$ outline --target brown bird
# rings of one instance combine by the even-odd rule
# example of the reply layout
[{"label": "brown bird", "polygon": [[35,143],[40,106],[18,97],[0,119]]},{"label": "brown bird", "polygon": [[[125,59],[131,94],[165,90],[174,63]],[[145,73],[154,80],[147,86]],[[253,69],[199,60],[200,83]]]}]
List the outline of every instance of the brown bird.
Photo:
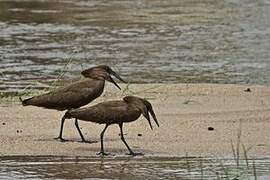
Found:
[{"label": "brown bird", "polygon": [[100,134],[101,144],[101,149],[98,155],[109,155],[104,152],[103,143],[103,137],[106,130],[108,126],[114,124],[118,124],[120,128],[121,139],[124,143],[129,151],[129,155],[140,155],[140,153],[134,153],[128,145],[124,138],[123,131],[123,123],[131,122],[137,120],[141,114],[147,119],[149,124],[152,130],[152,126],[149,115],[149,111],[157,126],[160,127],[151,104],[146,100],[138,97],[132,96],[126,96],[120,101],[109,101],[100,103],[91,107],[74,109],[67,111],[63,118],[69,119],[73,118],[85,121],[88,121],[100,124],[104,124],[106,125],[104,129]]},{"label": "brown bird", "polygon": [[[89,103],[101,95],[104,89],[105,81],[106,80],[112,83],[120,89],[121,89],[113,79],[112,79],[111,75],[115,76],[118,79],[123,82],[125,82],[121,77],[108,66],[104,65],[100,65],[89,69],[87,69],[81,72],[82,75],[87,78],[83,80],[75,82],[64,87],[61,87],[55,90],[45,94],[33,97],[23,100],[20,98],[24,107],[29,105],[41,107],[49,109],[55,109],[60,111],[73,109],[78,108],[85,105]],[[65,120],[64,116],[61,121],[61,126],[59,136],[54,139],[59,139],[62,141],[66,141],[62,137],[62,133]],[[78,131],[83,142],[87,142],[83,136],[78,125],[78,121],[75,119],[75,125]]]}]

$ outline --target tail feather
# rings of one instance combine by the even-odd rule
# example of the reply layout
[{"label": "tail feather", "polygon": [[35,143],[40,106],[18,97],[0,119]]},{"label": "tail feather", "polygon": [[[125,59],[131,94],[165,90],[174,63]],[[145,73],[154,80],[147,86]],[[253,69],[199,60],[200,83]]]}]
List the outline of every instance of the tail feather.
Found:
[{"label": "tail feather", "polygon": [[21,102],[23,106],[31,105],[27,103],[29,102],[28,101],[33,98],[33,97],[25,99],[26,100],[22,100],[22,98],[20,96],[19,99]]}]

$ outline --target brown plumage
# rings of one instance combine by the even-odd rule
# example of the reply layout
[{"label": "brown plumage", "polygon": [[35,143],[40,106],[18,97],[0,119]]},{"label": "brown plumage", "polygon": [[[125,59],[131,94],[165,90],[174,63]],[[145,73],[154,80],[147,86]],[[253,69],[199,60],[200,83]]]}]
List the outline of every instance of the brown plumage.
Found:
[{"label": "brown plumage", "polygon": [[[73,109],[78,108],[85,105],[89,103],[101,95],[104,89],[105,81],[106,80],[113,83],[120,89],[121,89],[112,78],[111,75],[113,75],[117,78],[123,82],[126,82],[122,78],[109,67],[105,65],[100,65],[102,66],[98,66],[82,71],[81,74],[88,79],[86,79],[73,83],[64,87],[61,87],[55,90],[45,94],[29,98],[21,101],[23,106],[27,106],[29,105],[41,107],[49,109],[55,109],[60,111]],[[59,136],[56,139],[63,141],[62,134],[64,122],[64,118],[62,118],[60,132]],[[80,130],[77,120],[75,120],[75,125],[81,137],[83,142],[86,142]]]},{"label": "brown plumage", "polygon": [[137,120],[141,114],[147,119],[149,124],[152,130],[152,126],[150,120],[149,113],[150,113],[158,127],[159,125],[154,112],[151,103],[146,100],[138,97],[132,96],[127,96],[121,101],[111,101],[103,102],[93,106],[85,108],[74,109],[67,111],[64,117],[68,119],[73,118],[81,120],[86,121],[92,122],[100,124],[106,124],[106,125],[100,136],[101,140],[101,148],[100,155],[106,155],[103,148],[103,137],[106,130],[109,125],[114,124],[118,124],[120,128],[121,139],[124,143],[128,149],[130,155],[137,155],[130,148],[126,142],[124,138],[122,129],[123,123],[131,122]]}]

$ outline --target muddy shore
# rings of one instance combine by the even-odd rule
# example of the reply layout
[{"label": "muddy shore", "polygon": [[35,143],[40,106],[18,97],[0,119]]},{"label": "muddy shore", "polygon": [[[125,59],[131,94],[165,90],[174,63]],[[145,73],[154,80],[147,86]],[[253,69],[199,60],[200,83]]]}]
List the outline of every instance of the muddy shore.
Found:
[{"label": "muddy shore", "polygon": [[[244,145],[250,157],[264,157],[270,155],[270,140],[269,136],[270,124],[270,87],[262,86],[225,85],[205,84],[134,84],[125,89],[125,85],[121,84],[124,91],[118,91],[112,85],[108,85],[102,97],[88,105],[92,105],[102,101],[114,99],[119,99],[126,94],[139,96],[148,98],[153,106],[160,124],[160,129],[155,126],[152,132],[146,120],[142,117],[137,121],[124,125],[124,131],[127,142],[135,152],[141,152],[148,156],[193,156],[220,156],[225,157],[232,156],[232,143],[235,148],[239,142]],[[64,138],[71,141],[64,142],[60,142],[54,139],[58,134],[60,126],[60,119],[64,112],[62,112],[34,107],[22,107],[19,102],[7,103],[3,101],[0,104],[0,156],[13,155],[52,155],[75,156],[95,156],[100,147],[99,135],[104,126],[96,124],[84,122],[78,122],[86,139],[98,141],[99,142],[91,144],[87,143],[80,143],[80,137],[74,125],[74,120],[67,120],[64,129]],[[120,139],[118,126],[114,125],[108,128],[105,134],[104,145],[107,152],[117,155],[123,155],[128,152],[125,146]],[[239,151],[242,153],[242,144]]]}]

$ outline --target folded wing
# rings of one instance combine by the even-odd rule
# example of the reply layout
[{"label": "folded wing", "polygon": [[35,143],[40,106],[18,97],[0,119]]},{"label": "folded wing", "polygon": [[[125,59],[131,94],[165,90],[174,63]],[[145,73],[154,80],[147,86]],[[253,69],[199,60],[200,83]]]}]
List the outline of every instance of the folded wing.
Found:
[{"label": "folded wing", "polygon": [[91,107],[85,108],[81,108],[68,111],[66,115],[67,118],[75,118],[86,121],[89,121],[101,124],[111,124],[125,121],[129,119],[132,114],[136,113],[136,117],[139,112],[129,108],[127,104],[123,101],[111,101],[107,102],[101,103]]},{"label": "folded wing", "polygon": [[30,105],[42,107],[50,109],[64,110],[66,109],[77,108],[83,106],[87,104],[102,94],[104,85],[100,84],[103,82],[99,81],[85,80],[86,81],[81,81],[62,88],[57,89],[54,91],[38,96],[33,97],[25,100],[23,101],[23,105]]}]

